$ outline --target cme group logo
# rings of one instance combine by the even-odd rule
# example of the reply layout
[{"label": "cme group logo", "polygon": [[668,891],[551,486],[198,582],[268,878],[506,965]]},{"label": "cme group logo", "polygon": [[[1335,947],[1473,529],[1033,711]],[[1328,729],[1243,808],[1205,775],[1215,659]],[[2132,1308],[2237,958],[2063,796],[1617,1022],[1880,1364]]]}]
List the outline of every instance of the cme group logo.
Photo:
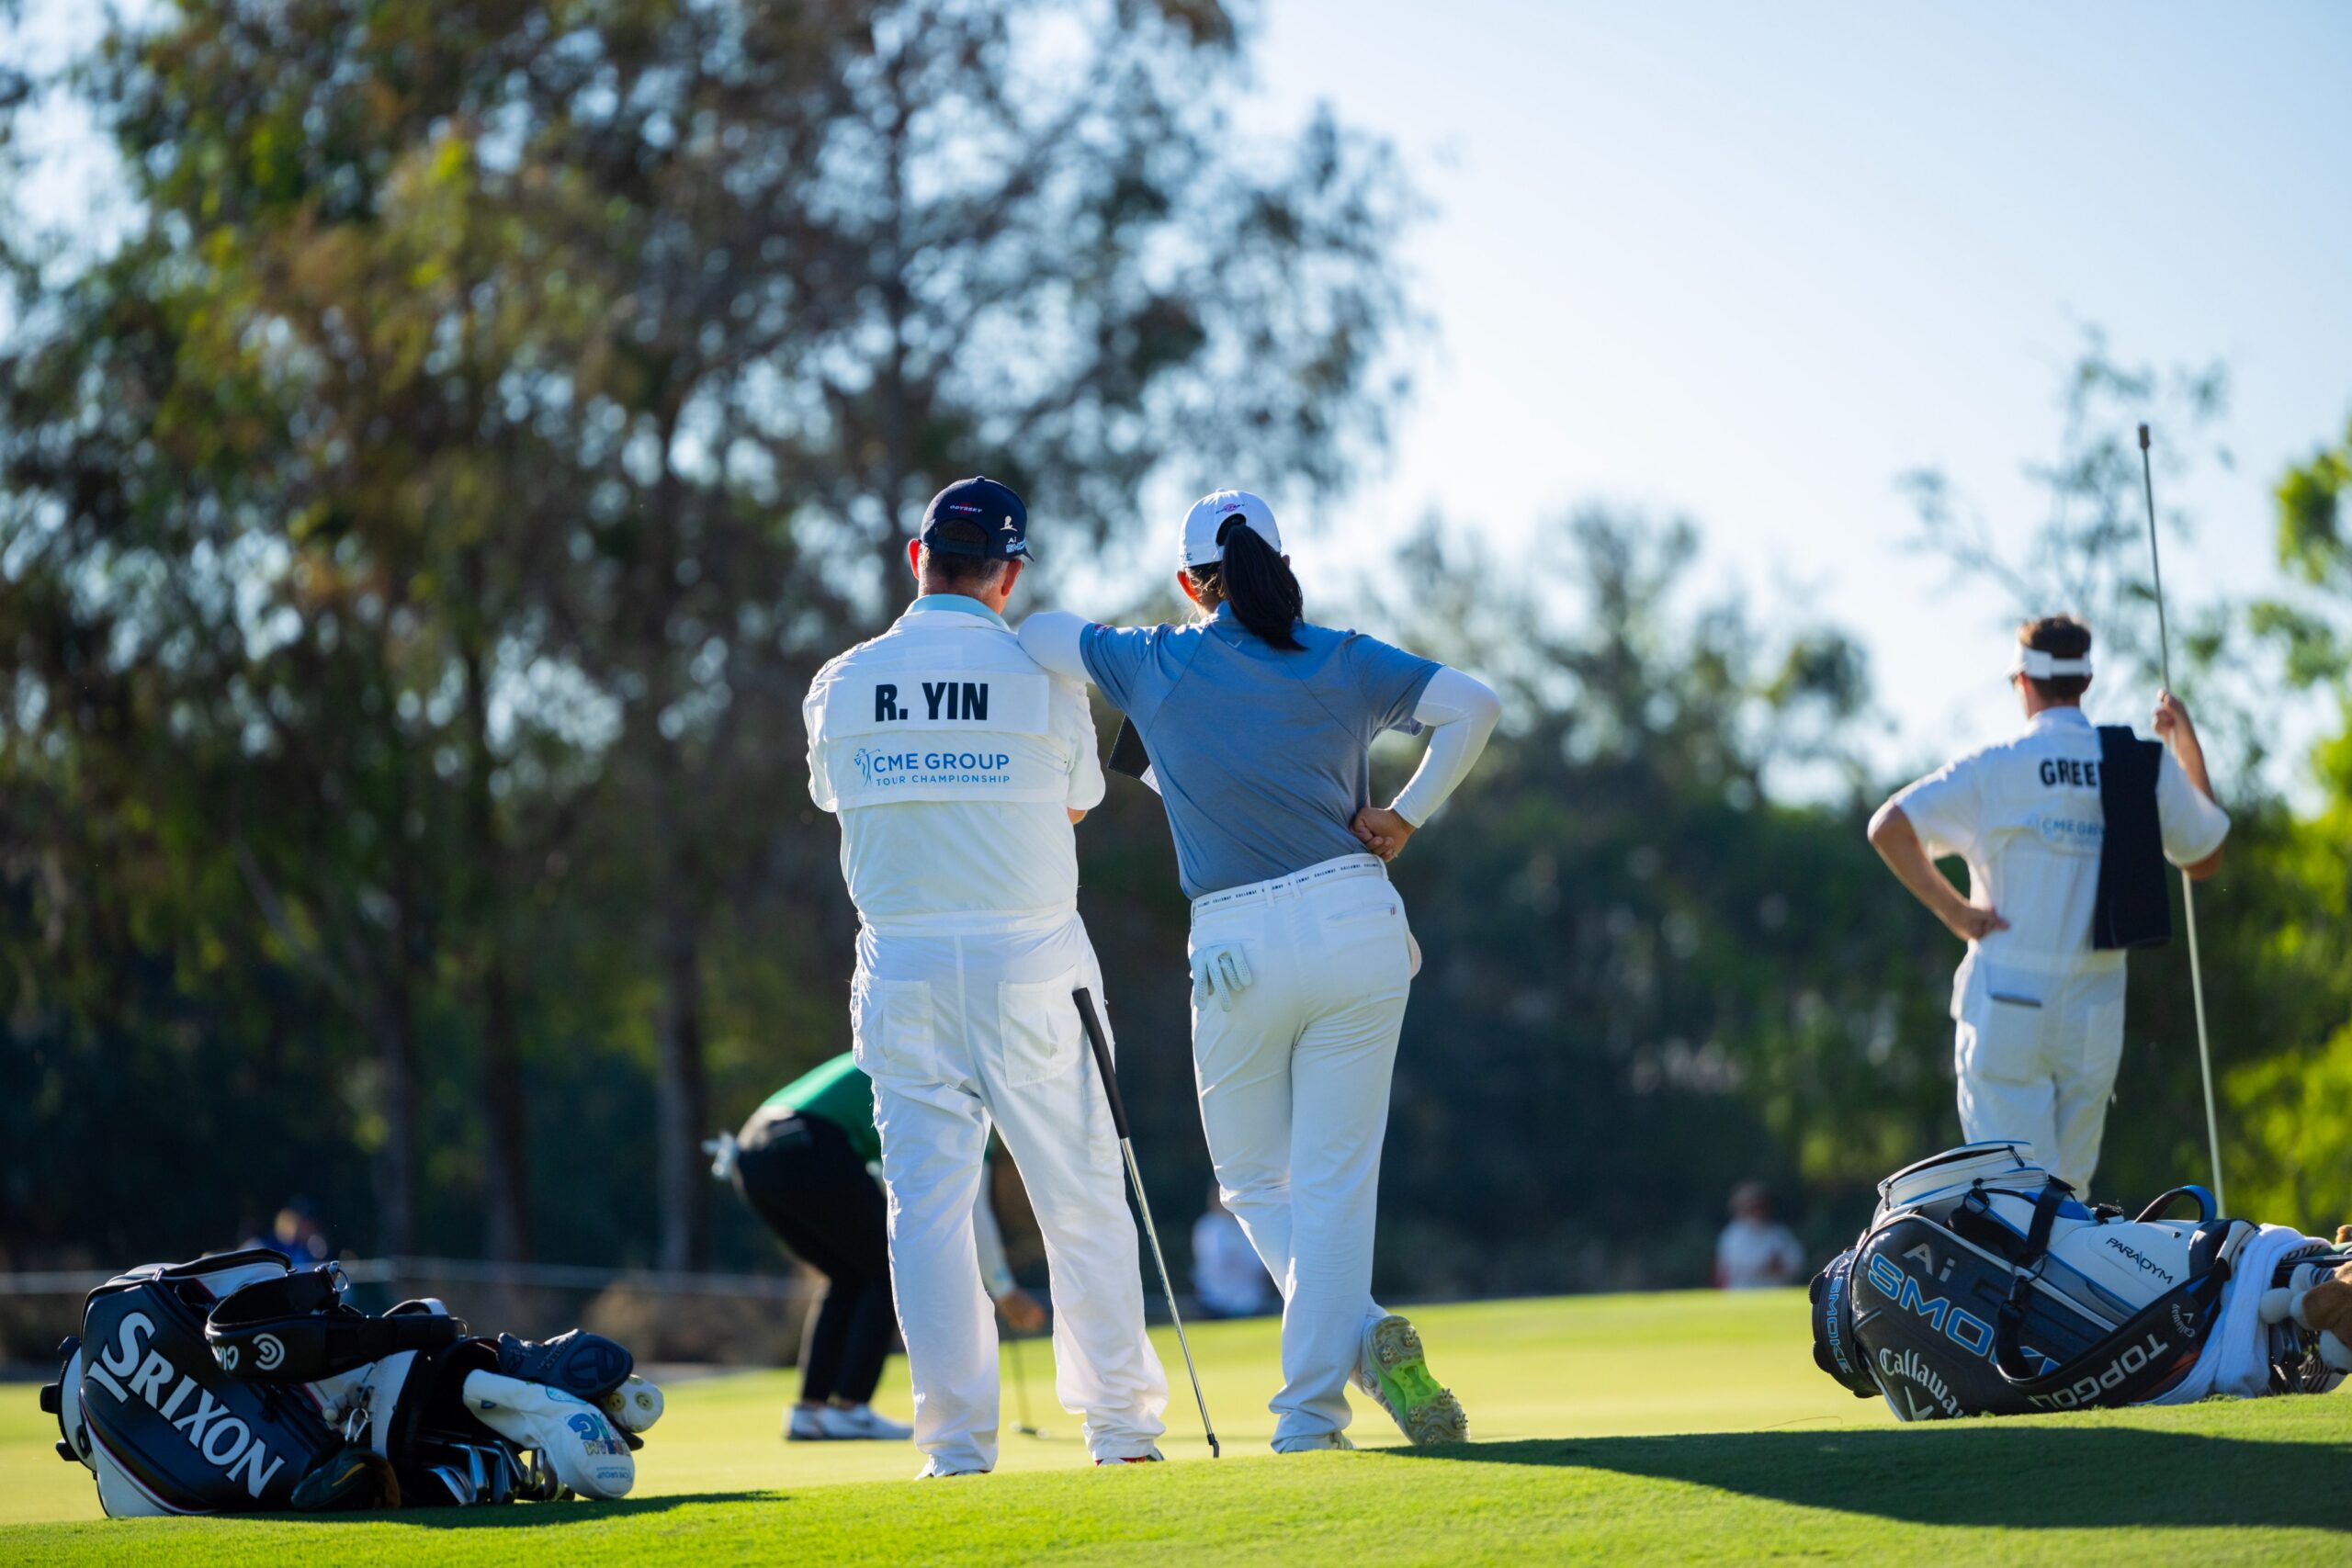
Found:
[{"label": "cme group logo", "polygon": [[967,750],[888,750],[860,746],[848,759],[867,788],[887,789],[908,785],[970,784],[999,785],[1011,783],[1012,756],[1007,752]]}]

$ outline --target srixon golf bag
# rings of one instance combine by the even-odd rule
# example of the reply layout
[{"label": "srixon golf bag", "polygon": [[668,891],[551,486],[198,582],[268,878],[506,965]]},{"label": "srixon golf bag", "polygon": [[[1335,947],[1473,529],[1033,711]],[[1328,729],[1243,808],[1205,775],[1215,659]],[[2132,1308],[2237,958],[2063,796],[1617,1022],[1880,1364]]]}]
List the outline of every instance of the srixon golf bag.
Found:
[{"label": "srixon golf bag", "polygon": [[658,1416],[658,1393],[631,1376],[628,1353],[607,1339],[573,1333],[542,1346],[476,1337],[437,1301],[405,1302],[381,1317],[360,1313],[344,1299],[348,1286],[334,1265],[295,1270],[275,1251],[253,1248],[181,1264],[136,1268],[93,1291],[85,1304],[81,1335],[61,1345],[62,1377],[40,1391],[42,1408],[59,1419],[61,1458],[88,1466],[109,1517],[490,1503],[625,1495],[633,1482],[635,1437],[622,1423],[623,1393]]},{"label": "srixon golf bag", "polygon": [[[2174,1189],[2130,1220],[2113,1207],[2089,1208],[2033,1159],[2028,1145],[1996,1142],[1967,1145],[1908,1168],[1881,1183],[1878,1213],[1854,1247],[1833,1261],[1812,1284],[1815,1362],[1860,1397],[1883,1396],[1902,1421],[2132,1404],[2158,1397],[2190,1372],[2216,1324],[2234,1254],[2256,1226],[2222,1218],[2203,1188]],[[2194,1220],[2165,1217],[2183,1200],[2196,1203]]]}]

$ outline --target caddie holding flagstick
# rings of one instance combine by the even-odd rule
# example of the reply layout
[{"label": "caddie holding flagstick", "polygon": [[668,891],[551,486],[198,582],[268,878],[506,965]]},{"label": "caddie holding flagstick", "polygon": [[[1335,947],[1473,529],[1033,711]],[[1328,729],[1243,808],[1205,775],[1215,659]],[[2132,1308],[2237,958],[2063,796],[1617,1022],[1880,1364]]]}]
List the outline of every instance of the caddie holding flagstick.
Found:
[{"label": "caddie holding flagstick", "polygon": [[[2080,1195],[2089,1191],[2122,1050],[2127,951],[2170,940],[2167,861],[2200,881],[2220,870],[2230,819],[2216,801],[2189,713],[2170,692],[2159,694],[2153,725],[2163,744],[2140,739],[2126,727],[2093,727],[2079,706],[2092,678],[2091,631],[2070,615],[2025,622],[2010,674],[2029,724],[2021,734],[1963,756],[1894,795],[1872,818],[1868,837],[1898,879],[1968,947],[1952,991],[1959,1116],[1967,1140],[2021,1140]],[[1972,886],[1964,899],[1932,863],[1949,853],[1967,862]]]},{"label": "caddie holding flagstick", "polygon": [[1145,1332],[1137,1232],[1125,1202],[1122,1156],[1072,995],[1081,986],[1101,998],[1102,976],[1076,908],[1078,875],[1072,825],[1105,791],[1083,686],[1051,676],[1024,653],[1001,615],[1028,556],[1025,505],[1007,486],[978,477],[950,485],[932,500],[908,557],[922,594],[887,632],[834,660],[820,672],[805,701],[813,801],[841,819],[842,869],[861,921],[852,998],[855,1065],[871,1077],[888,1201],[888,1253],[926,1477],[986,1472],[996,1463],[999,1423],[998,1348],[991,1305],[982,1289],[972,1217],[991,1123],[1017,1163],[1043,1236],[1050,1272],[1057,1390],[1097,1463],[1158,1459],[1167,1381]]}]

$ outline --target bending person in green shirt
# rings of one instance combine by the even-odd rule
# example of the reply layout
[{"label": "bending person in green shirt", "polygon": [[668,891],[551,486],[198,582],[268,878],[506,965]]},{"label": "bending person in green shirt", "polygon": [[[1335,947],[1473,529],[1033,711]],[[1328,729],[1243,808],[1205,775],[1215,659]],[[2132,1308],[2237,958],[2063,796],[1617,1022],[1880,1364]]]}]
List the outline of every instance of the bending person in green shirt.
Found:
[{"label": "bending person in green shirt", "polygon": [[[870,1403],[893,1341],[894,1322],[884,1196],[868,1168],[880,1159],[871,1081],[844,1052],[782,1088],[763,1103],[730,1144],[722,1139],[718,1167],[766,1225],[796,1256],[828,1277],[826,1295],[808,1320],[800,1358],[801,1394],[784,1424],[788,1440],[865,1439],[908,1440],[912,1430],[876,1414]],[[1008,1323],[1023,1333],[1045,1324],[1045,1309],[1012,1280],[984,1179],[973,1215],[983,1283]]]}]

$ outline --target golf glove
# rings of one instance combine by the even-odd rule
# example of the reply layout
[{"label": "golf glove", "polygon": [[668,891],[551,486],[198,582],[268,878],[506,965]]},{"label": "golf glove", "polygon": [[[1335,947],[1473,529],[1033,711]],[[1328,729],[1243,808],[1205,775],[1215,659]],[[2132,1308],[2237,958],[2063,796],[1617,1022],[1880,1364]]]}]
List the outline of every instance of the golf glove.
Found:
[{"label": "golf glove", "polygon": [[1192,955],[1194,1007],[1204,1007],[1214,998],[1226,1012],[1232,1011],[1235,996],[1252,983],[1252,976],[1243,950],[1238,944],[1203,949]]},{"label": "golf glove", "polygon": [[720,1181],[729,1180],[734,1174],[740,1152],[737,1141],[732,1134],[722,1133],[712,1138],[704,1140],[701,1145],[704,1152],[711,1156],[710,1173]]}]

